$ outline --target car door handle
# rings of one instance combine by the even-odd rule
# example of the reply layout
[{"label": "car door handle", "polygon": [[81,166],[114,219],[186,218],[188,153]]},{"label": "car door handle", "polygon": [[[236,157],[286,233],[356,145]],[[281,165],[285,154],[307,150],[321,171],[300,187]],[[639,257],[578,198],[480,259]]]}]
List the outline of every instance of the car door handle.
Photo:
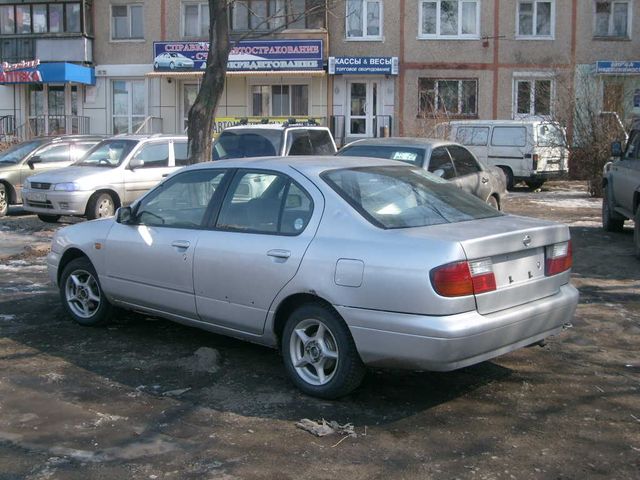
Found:
[{"label": "car door handle", "polygon": [[484,185],[485,184],[489,182],[488,178],[484,177],[482,177],[481,181]]},{"label": "car door handle", "polygon": [[291,252],[287,250],[277,249],[272,249],[267,252],[267,255],[272,257],[284,259],[288,259],[291,255]]},{"label": "car door handle", "polygon": [[180,249],[188,249],[190,245],[190,242],[185,240],[176,240],[171,243],[171,246]]}]

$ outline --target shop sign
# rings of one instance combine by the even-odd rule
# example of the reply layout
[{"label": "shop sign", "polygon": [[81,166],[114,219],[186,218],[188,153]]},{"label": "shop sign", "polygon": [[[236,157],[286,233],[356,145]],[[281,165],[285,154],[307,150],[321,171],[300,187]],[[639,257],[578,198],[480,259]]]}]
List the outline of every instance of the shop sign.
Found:
[{"label": "shop sign", "polygon": [[596,72],[603,74],[640,74],[640,61],[596,61]]},{"label": "shop sign", "polygon": [[322,117],[316,117],[312,118],[308,117],[214,117],[213,134],[215,136],[219,135],[225,128],[233,126],[244,125],[276,124],[281,125],[292,120],[300,124],[311,124],[308,122],[313,122],[314,125],[319,125],[325,122]]},{"label": "shop sign", "polygon": [[388,75],[398,75],[399,66],[398,57],[329,57],[328,62],[328,73],[333,75],[342,74],[365,74]]},{"label": "shop sign", "polygon": [[[267,71],[290,70],[323,70],[323,57],[322,40],[252,40],[238,42],[231,49],[227,65],[228,71]],[[176,42],[154,42],[154,70],[159,71],[196,71],[203,70],[206,66],[209,46],[208,42],[174,41]]]},{"label": "shop sign", "polygon": [[0,84],[25,83],[39,83],[43,81],[40,73],[37,69],[41,61],[37,60],[23,61],[11,64],[6,62],[0,63]]}]

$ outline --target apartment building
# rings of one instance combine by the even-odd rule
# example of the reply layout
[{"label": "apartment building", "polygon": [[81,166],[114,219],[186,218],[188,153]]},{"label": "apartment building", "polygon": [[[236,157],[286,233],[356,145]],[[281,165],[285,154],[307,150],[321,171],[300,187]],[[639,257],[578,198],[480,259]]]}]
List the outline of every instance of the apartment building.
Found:
[{"label": "apartment building", "polygon": [[[640,22],[633,20],[640,4],[629,0],[236,0],[229,14],[232,39],[238,42],[231,53],[225,89],[215,114],[217,130],[246,116],[250,121],[279,121],[290,117],[309,118],[331,126],[340,144],[356,138],[385,135],[423,135],[431,133],[434,124],[448,119],[485,118],[561,118],[570,128],[574,118],[573,101],[595,103],[595,109],[617,112],[623,121],[640,114]],[[188,111],[197,94],[207,50],[208,3],[200,0],[0,0],[0,59],[7,64],[0,77],[0,115],[36,134],[61,133],[185,132]],[[20,61],[39,61],[39,65],[21,66]]]}]

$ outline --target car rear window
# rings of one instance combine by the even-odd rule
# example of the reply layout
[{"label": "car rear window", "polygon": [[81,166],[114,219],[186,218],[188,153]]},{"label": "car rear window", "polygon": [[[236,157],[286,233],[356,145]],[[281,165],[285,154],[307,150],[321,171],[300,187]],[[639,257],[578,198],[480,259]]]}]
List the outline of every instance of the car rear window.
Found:
[{"label": "car rear window", "polygon": [[416,147],[406,147],[375,145],[357,145],[347,146],[338,153],[339,156],[348,156],[369,157],[396,160],[419,166],[423,165],[424,157],[424,149]]},{"label": "car rear window", "polygon": [[460,190],[451,184],[420,169],[400,166],[382,166],[378,167],[361,167],[324,171],[320,177],[369,222],[376,226],[386,229],[418,227],[449,223],[455,223],[503,215],[475,197]]},{"label": "car rear window", "polygon": [[278,155],[281,149],[283,133],[278,130],[242,129],[240,130],[227,130],[223,132],[215,143],[213,149],[213,160],[229,159],[251,157],[274,156]]},{"label": "car rear window", "polygon": [[537,127],[537,145],[543,147],[561,147],[567,145],[563,130],[555,124],[542,124]]}]

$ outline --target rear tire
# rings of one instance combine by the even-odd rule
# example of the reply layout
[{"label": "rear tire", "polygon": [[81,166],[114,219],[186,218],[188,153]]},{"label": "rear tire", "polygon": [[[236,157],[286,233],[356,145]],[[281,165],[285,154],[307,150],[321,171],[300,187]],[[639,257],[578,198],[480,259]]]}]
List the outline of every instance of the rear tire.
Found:
[{"label": "rear tire", "polygon": [[506,178],[506,186],[507,190],[512,190],[514,186],[514,178],[512,170],[508,167],[504,166],[500,166],[504,173]]},{"label": "rear tire", "polygon": [[282,349],[285,368],[293,383],[306,394],[325,399],[334,399],[348,394],[360,385],[364,376],[366,369],[358,353],[353,339],[347,326],[342,319],[331,307],[316,303],[310,303],[297,308],[290,316],[285,325],[282,338]]},{"label": "rear tire", "polygon": [[87,210],[87,218],[91,220],[101,218],[112,217],[115,213],[116,206],[113,197],[108,193],[99,193],[92,196],[88,203]]},{"label": "rear tire", "polygon": [[0,183],[0,217],[4,217],[8,212],[9,201],[9,197],[8,192],[6,186],[2,183]]},{"label": "rear tire", "polygon": [[610,232],[622,232],[624,225],[624,219],[613,212],[611,208],[610,202],[608,198],[608,188],[606,185],[603,189],[602,204],[602,225],[604,230]]},{"label": "rear tire", "polygon": [[529,180],[525,182],[528,187],[533,191],[541,187],[545,182],[545,180]]},{"label": "rear tire", "polygon": [[85,326],[100,326],[109,323],[112,307],[101,288],[97,274],[91,262],[85,257],[80,257],[69,262],[64,268],[60,278],[59,287],[59,293],[64,307],[68,314],[79,324]]},{"label": "rear tire", "polygon": [[37,214],[38,218],[42,221],[46,223],[57,223],[60,217],[60,215],[53,215]]}]

